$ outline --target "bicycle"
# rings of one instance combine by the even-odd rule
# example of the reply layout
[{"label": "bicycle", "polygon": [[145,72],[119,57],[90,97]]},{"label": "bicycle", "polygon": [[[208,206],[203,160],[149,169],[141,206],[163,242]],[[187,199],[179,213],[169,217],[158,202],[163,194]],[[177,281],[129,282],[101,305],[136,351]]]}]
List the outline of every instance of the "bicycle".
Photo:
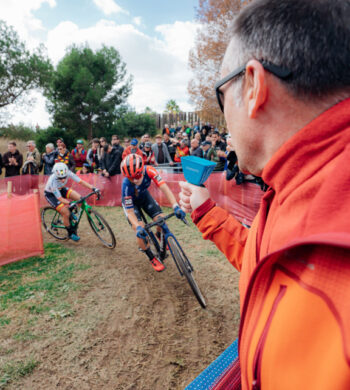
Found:
[{"label": "bicycle", "polygon": [[[86,213],[89,224],[92,230],[105,246],[111,249],[115,248],[116,244],[116,240],[113,231],[103,216],[93,209],[86,201],[91,196],[95,194],[95,192],[91,192],[91,193],[77,201],[72,201],[70,206],[71,214],[70,219],[71,225],[76,231],[81,220],[83,214]],[[44,207],[41,213],[41,217],[43,225],[46,231],[58,240],[68,240],[68,233],[63,223],[62,215],[54,208],[48,205],[48,207]]]},{"label": "bicycle", "polygon": [[[142,218],[145,224],[144,228],[147,233],[152,252],[162,263],[167,256],[167,247],[168,247],[177,268],[181,276],[185,276],[194,294],[202,308],[206,308],[206,302],[194,278],[193,273],[194,270],[192,265],[173,233],[172,234],[165,222],[168,219],[176,215],[172,212],[164,217],[159,217],[155,222],[148,223],[141,209],[140,211]],[[162,227],[160,239],[158,240],[152,230],[153,226],[159,226]],[[184,218],[183,222],[188,225],[188,222]]]}]

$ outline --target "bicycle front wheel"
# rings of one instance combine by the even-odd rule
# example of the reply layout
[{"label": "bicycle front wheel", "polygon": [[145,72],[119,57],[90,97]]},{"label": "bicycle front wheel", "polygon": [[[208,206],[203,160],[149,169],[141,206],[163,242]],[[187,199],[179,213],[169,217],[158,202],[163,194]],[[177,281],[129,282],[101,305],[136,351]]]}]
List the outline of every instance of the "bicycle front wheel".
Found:
[{"label": "bicycle front wheel", "polygon": [[116,244],[116,240],[114,234],[112,230],[103,216],[94,210],[90,210],[87,214],[89,223],[91,228],[96,235],[105,246],[111,249],[115,248]]},{"label": "bicycle front wheel", "polygon": [[202,308],[206,308],[206,303],[204,298],[196,282],[192,273],[193,271],[188,259],[184,252],[178,243],[171,235],[168,239],[168,244],[172,255],[176,263],[182,272],[185,276],[194,294]]},{"label": "bicycle front wheel", "polygon": [[44,227],[47,232],[57,239],[62,240],[68,240],[68,233],[63,223],[63,219],[60,213],[55,210],[54,208],[50,207],[46,207],[42,209],[41,216],[42,222]]}]

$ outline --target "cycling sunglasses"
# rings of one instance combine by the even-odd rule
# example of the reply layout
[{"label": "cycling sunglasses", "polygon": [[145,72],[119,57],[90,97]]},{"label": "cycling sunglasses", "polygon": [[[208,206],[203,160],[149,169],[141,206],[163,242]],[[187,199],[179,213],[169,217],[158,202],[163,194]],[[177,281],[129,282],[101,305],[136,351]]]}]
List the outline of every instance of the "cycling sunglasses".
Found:
[{"label": "cycling sunglasses", "polygon": [[[218,81],[215,85],[215,90],[218,103],[223,114],[224,112],[224,93],[220,89],[223,85],[237,77],[241,76],[245,73],[247,64],[241,66],[230,73],[224,78]],[[263,65],[264,69],[268,71],[277,77],[284,80],[288,78],[292,75],[292,72],[289,70],[273,64],[269,62],[262,60],[257,60]]]}]

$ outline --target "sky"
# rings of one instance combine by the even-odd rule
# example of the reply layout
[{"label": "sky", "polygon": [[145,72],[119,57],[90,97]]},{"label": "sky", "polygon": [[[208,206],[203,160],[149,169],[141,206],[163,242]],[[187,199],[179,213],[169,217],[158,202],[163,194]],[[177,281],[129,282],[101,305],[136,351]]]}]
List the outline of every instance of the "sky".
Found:
[{"label": "sky", "polygon": [[[148,106],[157,112],[163,112],[168,99],[175,99],[183,111],[190,111],[194,109],[189,100],[187,85],[192,75],[188,65],[189,50],[193,47],[196,31],[199,27],[195,20],[195,9],[198,5],[198,0],[178,0],[174,1],[158,0],[0,0],[0,18],[13,27],[31,50],[43,43],[47,49],[48,55],[55,66],[64,56],[68,47],[73,44],[87,44],[94,50],[98,50],[103,45],[116,47],[127,67],[128,73],[133,76],[133,91],[127,102],[140,113]],[[21,108],[14,104],[9,108],[10,122],[14,124],[23,123],[33,127],[38,125],[42,128],[51,125],[51,119],[45,107],[45,99],[40,92],[36,91],[30,94],[30,99],[35,101],[29,107]]]}]

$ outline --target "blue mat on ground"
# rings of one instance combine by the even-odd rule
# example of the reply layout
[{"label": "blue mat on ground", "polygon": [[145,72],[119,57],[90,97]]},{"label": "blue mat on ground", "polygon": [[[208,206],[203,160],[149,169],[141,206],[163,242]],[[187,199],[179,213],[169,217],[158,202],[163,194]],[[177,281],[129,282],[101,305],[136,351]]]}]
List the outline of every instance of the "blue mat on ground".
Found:
[{"label": "blue mat on ground", "polygon": [[212,363],[192,382],[184,390],[210,390],[214,386],[217,381],[224,373],[238,356],[238,339],[236,339],[233,344],[232,344]]}]

